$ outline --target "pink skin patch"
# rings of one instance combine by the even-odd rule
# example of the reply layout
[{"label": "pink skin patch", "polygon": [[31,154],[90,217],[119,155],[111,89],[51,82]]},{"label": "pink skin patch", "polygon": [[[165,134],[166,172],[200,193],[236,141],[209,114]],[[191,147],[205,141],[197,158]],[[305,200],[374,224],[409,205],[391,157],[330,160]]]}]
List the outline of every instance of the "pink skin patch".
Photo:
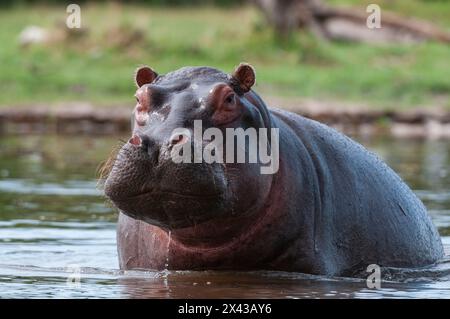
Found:
[{"label": "pink skin patch", "polygon": [[147,112],[147,110],[141,110],[143,109],[142,107],[138,105],[136,108],[136,114],[135,112],[136,121],[137,125],[142,126],[144,126],[148,120],[149,116],[149,115]]},{"label": "pink skin patch", "polygon": [[135,96],[137,100],[137,104],[135,108],[135,116],[136,124],[139,126],[143,126],[147,123],[149,116],[148,111],[149,113],[149,107],[150,103],[149,96],[149,92],[147,87],[143,87],[139,89],[138,89]]}]

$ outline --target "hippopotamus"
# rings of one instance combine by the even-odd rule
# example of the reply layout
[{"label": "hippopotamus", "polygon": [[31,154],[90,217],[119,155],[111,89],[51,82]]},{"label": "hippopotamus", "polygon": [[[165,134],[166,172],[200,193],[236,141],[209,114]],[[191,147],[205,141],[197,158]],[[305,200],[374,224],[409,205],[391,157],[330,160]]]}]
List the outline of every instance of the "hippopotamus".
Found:
[{"label": "hippopotamus", "polygon": [[[230,75],[213,67],[185,67],[163,75],[146,66],[139,68],[135,75],[137,103],[132,114],[132,137],[120,148],[104,180],[104,193],[119,211],[117,238],[120,269],[187,270],[228,270],[245,271],[254,270],[283,271],[335,276],[355,274],[372,264],[389,267],[420,267],[435,264],[444,256],[440,237],[423,204],[397,174],[375,155],[345,135],[319,122],[276,108],[268,107],[253,89],[256,79],[254,67],[242,62]],[[194,147],[195,142],[191,135],[195,121],[202,121],[202,130],[216,128],[224,132],[231,128],[277,129],[278,167],[273,173],[262,174],[263,162],[214,162],[198,161],[194,163],[175,162],[170,154],[174,147]],[[274,138],[268,138],[268,148],[273,147]],[[173,134],[180,127],[187,133]],[[246,143],[242,148],[247,152],[250,143]],[[202,145],[211,141],[203,140]]]}]

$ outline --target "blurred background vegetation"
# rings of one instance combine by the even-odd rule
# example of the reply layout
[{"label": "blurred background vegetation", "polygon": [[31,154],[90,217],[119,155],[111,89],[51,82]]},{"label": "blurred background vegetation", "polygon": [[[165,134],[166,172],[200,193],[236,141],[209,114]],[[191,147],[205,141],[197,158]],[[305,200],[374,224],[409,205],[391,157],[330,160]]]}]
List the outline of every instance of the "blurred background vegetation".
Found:
[{"label": "blurred background vegetation", "polygon": [[[134,85],[132,80],[135,67],[146,63],[161,74],[186,65],[207,65],[230,71],[242,60],[251,63],[257,70],[256,90],[264,95],[290,97],[304,97],[325,100],[340,100],[367,104],[375,108],[441,107],[450,108],[450,45],[436,42],[405,44],[370,44],[339,41],[320,41],[307,31],[297,31],[280,40],[257,8],[243,0],[199,0],[195,1],[177,0],[153,0],[149,1],[114,2],[102,1],[96,2],[80,1],[82,30],[70,30],[65,27],[67,1],[2,1],[0,8],[0,107],[72,101],[87,101],[103,106],[133,104]],[[445,30],[450,30],[450,2],[445,0],[327,0],[329,5],[358,7],[364,9],[370,3],[378,3],[383,10],[428,20]],[[21,40],[21,34],[29,26],[39,26],[47,32],[47,41],[28,45]]]}]

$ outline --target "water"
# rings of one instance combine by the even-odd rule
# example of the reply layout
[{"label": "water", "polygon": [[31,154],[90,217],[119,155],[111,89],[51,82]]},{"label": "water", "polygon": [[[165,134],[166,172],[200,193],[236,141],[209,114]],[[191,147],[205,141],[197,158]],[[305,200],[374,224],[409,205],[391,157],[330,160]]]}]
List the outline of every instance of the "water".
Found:
[{"label": "water", "polygon": [[[127,298],[206,297],[259,298],[379,298],[383,297],[400,298],[450,298],[450,260],[434,268],[421,271],[386,270],[380,290],[367,288],[365,280],[345,278],[328,278],[295,273],[271,272],[229,272],[119,271],[115,239],[116,211],[107,206],[96,187],[95,172],[99,162],[103,160],[120,137],[102,138],[56,136],[17,137],[0,137],[0,298],[88,298]],[[407,182],[424,202],[441,234],[447,253],[450,253],[450,141],[397,140],[379,137],[373,139],[359,140],[386,160]]]}]

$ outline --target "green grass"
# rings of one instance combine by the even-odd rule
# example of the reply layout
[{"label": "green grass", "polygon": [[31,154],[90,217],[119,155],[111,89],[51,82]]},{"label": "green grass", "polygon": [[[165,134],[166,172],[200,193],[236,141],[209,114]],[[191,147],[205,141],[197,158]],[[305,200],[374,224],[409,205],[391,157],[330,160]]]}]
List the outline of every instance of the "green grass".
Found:
[{"label": "green grass", "polygon": [[[231,71],[241,61],[251,62],[257,70],[257,83],[256,90],[266,95],[299,96],[326,99],[335,99],[369,103],[375,107],[394,108],[422,105],[427,106],[443,105],[450,108],[450,46],[439,44],[372,46],[360,44],[340,43],[321,44],[309,35],[297,33],[290,39],[282,43],[276,39],[259,14],[253,8],[155,8],[129,5],[123,6],[105,4],[82,5],[82,24],[89,30],[85,37],[73,37],[51,44],[21,48],[17,41],[19,33],[27,25],[37,25],[47,27],[56,32],[64,31],[65,7],[16,7],[0,11],[0,106],[68,101],[89,101],[101,105],[133,103],[134,85],[132,79],[135,68],[141,64],[148,64],[161,74],[186,65],[208,65]],[[418,17],[429,18],[444,27],[450,27],[450,5],[442,1],[399,0],[395,1],[379,1],[394,11],[414,14]],[[353,5],[362,2],[354,0],[331,0],[335,4]],[[133,34],[143,38],[133,42]]]}]

